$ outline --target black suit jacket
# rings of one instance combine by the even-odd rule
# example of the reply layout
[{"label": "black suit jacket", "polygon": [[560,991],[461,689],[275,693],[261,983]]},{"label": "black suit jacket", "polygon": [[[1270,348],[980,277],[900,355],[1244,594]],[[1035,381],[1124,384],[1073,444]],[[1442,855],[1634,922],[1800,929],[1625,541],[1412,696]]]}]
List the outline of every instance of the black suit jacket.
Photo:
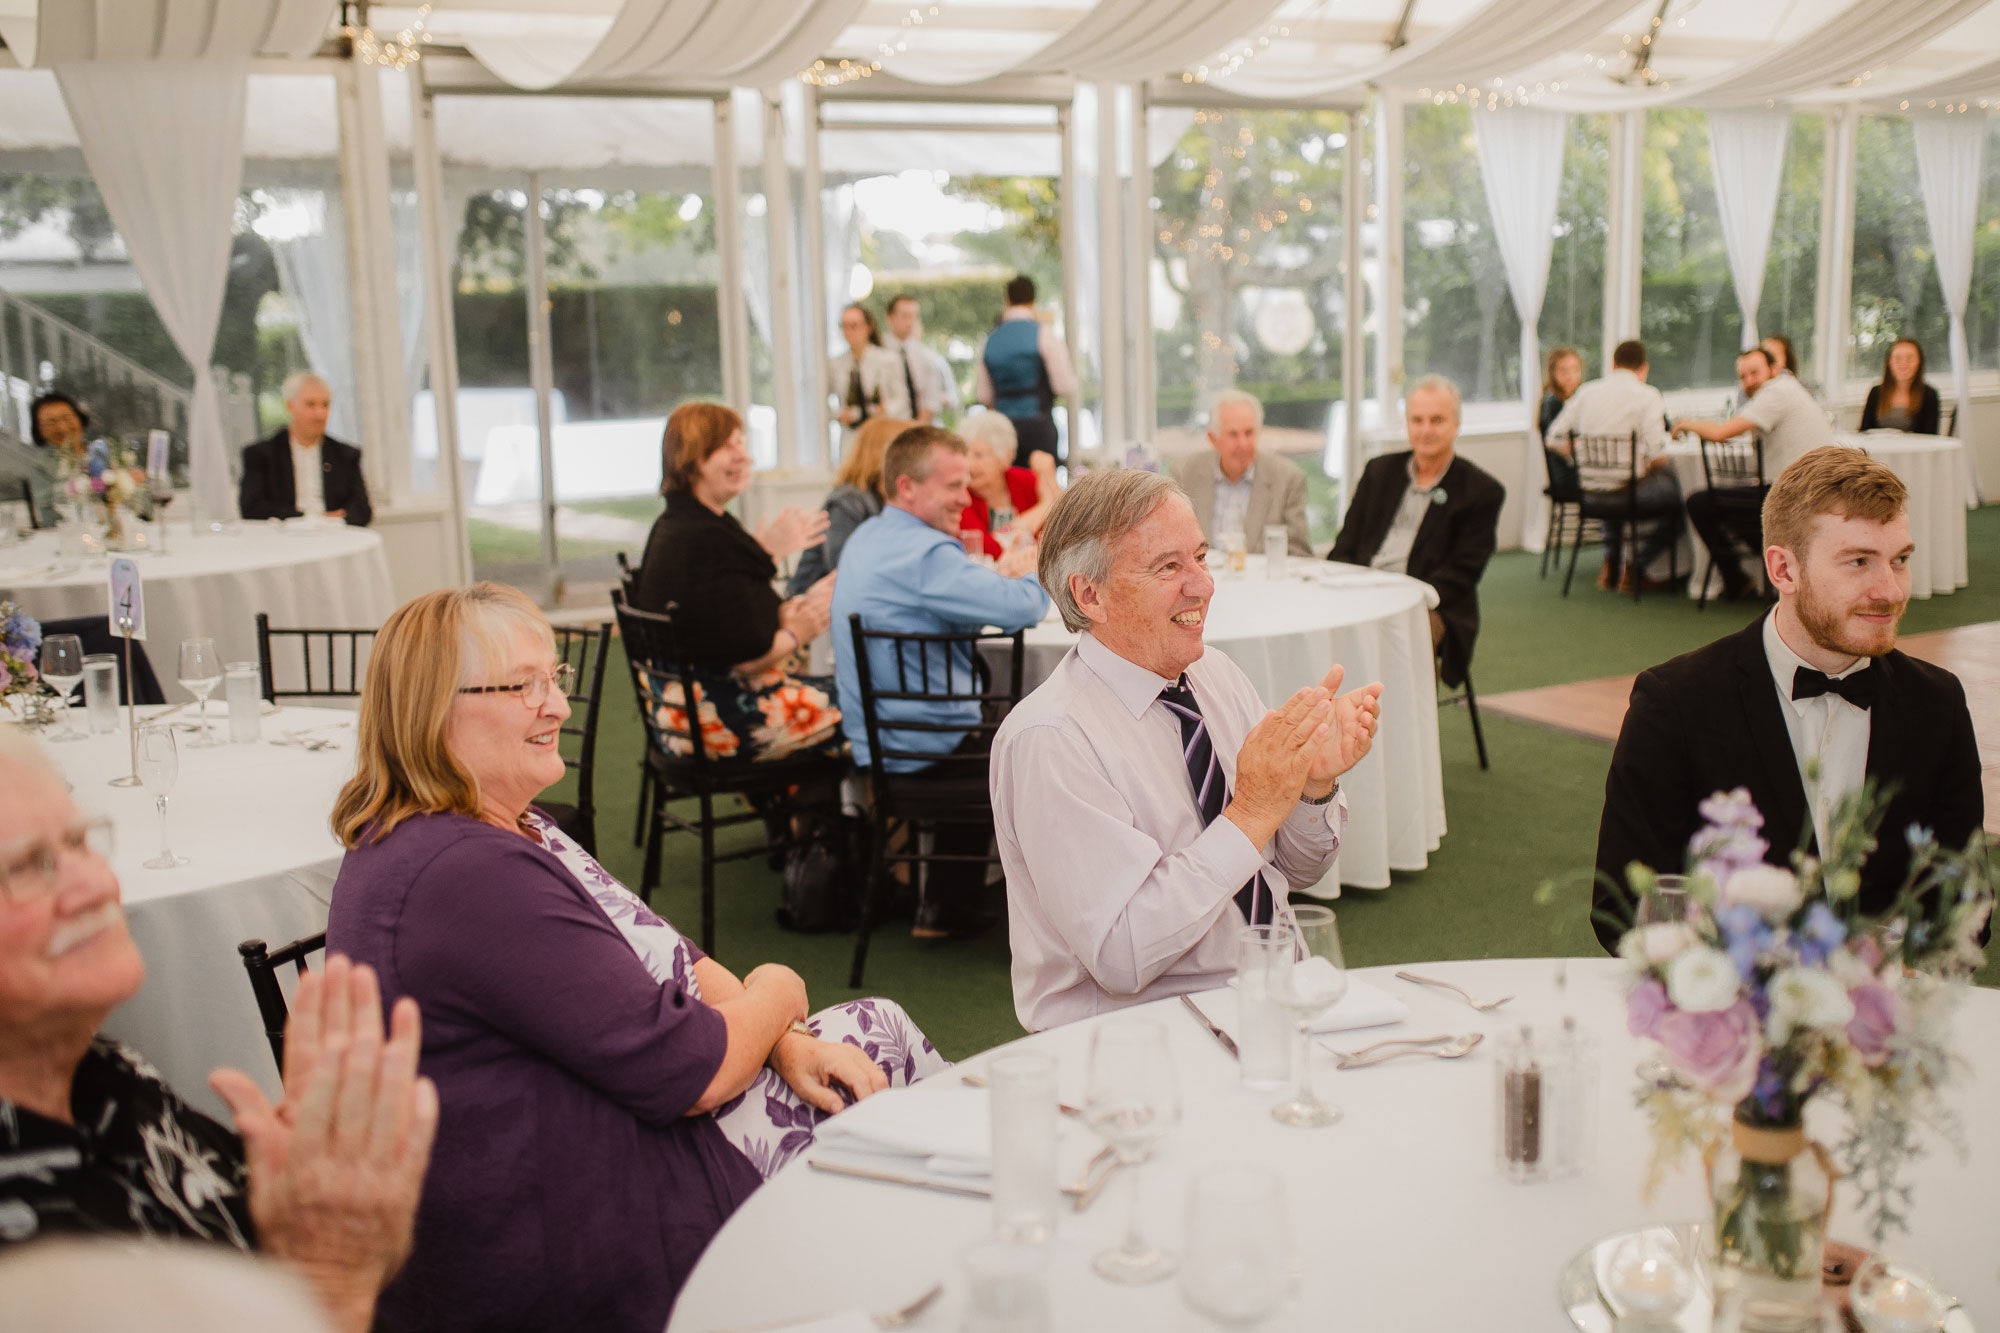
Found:
[{"label": "black suit jacket", "polygon": [[[1439,674],[1448,687],[1463,683],[1480,623],[1476,587],[1496,546],[1498,518],[1506,496],[1504,485],[1463,457],[1455,457],[1439,482],[1446,499],[1428,508],[1418,528],[1407,563],[1407,574],[1431,584],[1440,595],[1438,611],[1446,626]],[[1408,484],[1410,451],[1379,456],[1367,464],[1328,559],[1360,565],[1370,564],[1387,535]]]},{"label": "black suit jacket", "polygon": [[[299,517],[288,428],[280,428],[271,438],[243,447],[238,511],[244,520]],[[373,516],[362,472],[360,449],[328,437],[319,446],[325,507],[328,512],[345,511],[345,522],[352,526],[368,526]]]},{"label": "black suit jacket", "polygon": [[[1769,863],[1785,867],[1803,836],[1817,853],[1805,790],[1763,643],[1762,616],[1743,630],[1638,675],[1607,778],[1595,867],[1623,888],[1625,866],[1633,860],[1669,874],[1683,869],[1688,842],[1702,825],[1697,804],[1715,791],[1746,787],[1764,818]],[[1860,901],[1868,912],[1886,909],[1904,880],[1910,859],[1903,832],[1913,823],[1932,829],[1943,846],[1960,848],[1982,824],[1984,812],[1980,759],[1962,684],[1952,673],[1892,650],[1867,668],[1881,674],[1871,715],[1866,774],[1896,788],[1878,833],[1879,845],[1865,865]],[[1627,900],[1598,883],[1593,905],[1628,917]],[[1597,937],[1614,952],[1618,926],[1597,922]]]}]

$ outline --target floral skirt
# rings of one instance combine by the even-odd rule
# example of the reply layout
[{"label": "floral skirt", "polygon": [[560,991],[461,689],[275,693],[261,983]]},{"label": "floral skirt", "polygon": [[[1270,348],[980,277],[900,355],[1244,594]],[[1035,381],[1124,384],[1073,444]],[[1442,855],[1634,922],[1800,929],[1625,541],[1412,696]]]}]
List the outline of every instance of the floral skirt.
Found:
[{"label": "floral skirt", "polygon": [[[692,682],[704,752],[710,759],[749,762],[775,760],[817,748],[831,755],[845,752],[838,708],[833,704],[834,678],[793,675],[780,665],[747,677],[728,670],[695,669]],[[652,687],[654,716],[669,754],[680,757],[692,754],[692,743],[683,737],[690,729],[684,685],[677,677]]]},{"label": "floral skirt", "polygon": [[[713,1114],[724,1135],[767,1179],[813,1143],[818,1125],[830,1116],[806,1103],[767,1065],[748,1089]],[[887,1075],[891,1087],[905,1086],[950,1067],[897,1002],[881,998],[868,998],[841,1003],[814,1014],[806,1021],[821,1040],[857,1046]]]}]

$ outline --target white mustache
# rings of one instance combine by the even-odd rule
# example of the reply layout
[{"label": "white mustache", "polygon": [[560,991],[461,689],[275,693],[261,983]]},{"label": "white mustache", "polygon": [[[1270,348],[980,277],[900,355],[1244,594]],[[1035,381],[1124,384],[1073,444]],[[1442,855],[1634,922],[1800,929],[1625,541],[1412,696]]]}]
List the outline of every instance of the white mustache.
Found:
[{"label": "white mustache", "polygon": [[121,905],[114,901],[60,924],[53,930],[44,955],[50,959],[58,958],[105,930],[122,923],[124,919]]}]

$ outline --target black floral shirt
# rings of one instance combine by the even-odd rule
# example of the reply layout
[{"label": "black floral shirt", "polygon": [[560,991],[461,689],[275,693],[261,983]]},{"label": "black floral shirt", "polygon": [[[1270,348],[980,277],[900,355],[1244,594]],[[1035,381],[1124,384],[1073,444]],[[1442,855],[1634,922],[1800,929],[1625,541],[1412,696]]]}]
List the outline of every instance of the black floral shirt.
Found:
[{"label": "black floral shirt", "polygon": [[246,1172],[240,1139],[213,1120],[185,1105],[143,1058],[118,1043],[99,1038],[77,1068],[71,1091],[72,1124],[59,1123],[0,1098],[0,1243],[29,1241],[45,1235],[116,1235],[208,1241],[246,1250],[254,1248],[254,1232],[248,1209]]}]

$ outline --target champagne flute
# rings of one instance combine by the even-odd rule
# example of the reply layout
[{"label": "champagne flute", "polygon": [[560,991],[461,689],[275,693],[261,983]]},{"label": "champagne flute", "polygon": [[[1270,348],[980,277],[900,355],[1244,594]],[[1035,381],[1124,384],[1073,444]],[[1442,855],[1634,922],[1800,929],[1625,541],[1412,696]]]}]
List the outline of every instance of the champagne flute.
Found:
[{"label": "champagne flute", "polygon": [[212,737],[206,711],[207,698],[224,680],[224,669],[213,638],[196,638],[182,641],[179,651],[178,683],[198,698],[201,724],[200,737],[191,744],[199,748],[211,747],[221,743]]},{"label": "champagne flute", "polygon": [[179,769],[177,742],[171,724],[161,723],[142,726],[136,738],[139,776],[146,789],[155,796],[161,830],[161,848],[159,856],[143,862],[144,868],[163,869],[174,868],[188,863],[188,858],[177,856],[170,849],[167,838],[166,817],[169,796],[177,780]]},{"label": "champagne flute", "polygon": [[59,702],[61,729],[48,736],[51,741],[71,741],[81,739],[87,734],[74,726],[69,716],[69,694],[82,682],[84,653],[79,635],[59,634],[46,637],[41,646],[40,670],[43,679],[56,690]]},{"label": "champagne flute", "polygon": [[1162,1280],[1176,1270],[1172,1256],[1145,1240],[1139,1167],[1153,1146],[1174,1128],[1180,1117],[1180,1099],[1163,1025],[1146,1020],[1112,1020],[1098,1028],[1091,1040],[1085,1112],[1087,1122],[1112,1145],[1120,1165],[1128,1168],[1132,1200],[1128,1230],[1122,1246],[1097,1254],[1092,1265],[1097,1274],[1115,1282],[1136,1285]]},{"label": "champagne flute", "polygon": [[1248,1167],[1221,1167],[1198,1174],[1189,1189],[1186,1221],[1187,1255],[1181,1278],[1182,1294],[1197,1310],[1227,1328],[1251,1328],[1278,1310],[1292,1292],[1290,1232],[1282,1182],[1274,1170]]},{"label": "champagne flute", "polygon": [[1295,1089],[1291,1098],[1272,1109],[1273,1119],[1294,1127],[1324,1127],[1340,1120],[1341,1111],[1318,1100],[1311,1085],[1310,1044],[1312,1022],[1341,999],[1347,991],[1348,981],[1333,910],[1310,904],[1292,909],[1300,951],[1287,982],[1274,996],[1293,1016],[1297,1027],[1294,1042]]}]

